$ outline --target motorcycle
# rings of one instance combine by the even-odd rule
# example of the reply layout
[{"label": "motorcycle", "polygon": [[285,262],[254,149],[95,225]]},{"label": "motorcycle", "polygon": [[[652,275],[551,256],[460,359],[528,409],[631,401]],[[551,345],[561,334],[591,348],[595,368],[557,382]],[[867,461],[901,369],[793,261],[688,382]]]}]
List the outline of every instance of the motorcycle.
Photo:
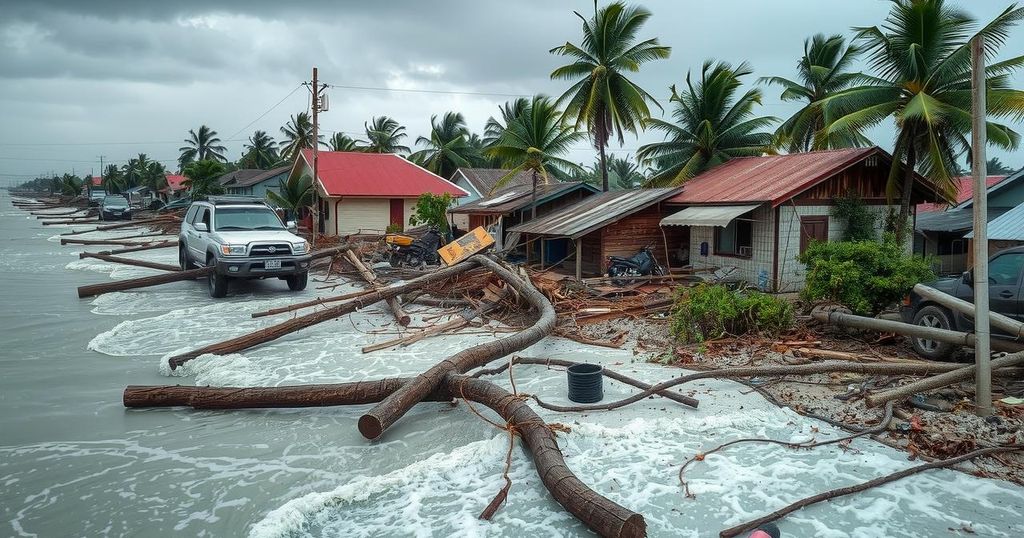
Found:
[{"label": "motorcycle", "polygon": [[438,265],[440,261],[437,251],[442,245],[442,236],[436,228],[430,228],[421,236],[410,241],[404,240],[387,241],[391,247],[389,262],[393,267],[405,266],[417,268],[422,268],[428,265]]},{"label": "motorcycle", "polygon": [[665,272],[656,259],[650,246],[645,246],[632,256],[628,258],[616,256],[608,256],[608,276],[612,278],[612,283],[619,286],[625,285],[632,282],[632,277],[658,275],[664,275]]}]

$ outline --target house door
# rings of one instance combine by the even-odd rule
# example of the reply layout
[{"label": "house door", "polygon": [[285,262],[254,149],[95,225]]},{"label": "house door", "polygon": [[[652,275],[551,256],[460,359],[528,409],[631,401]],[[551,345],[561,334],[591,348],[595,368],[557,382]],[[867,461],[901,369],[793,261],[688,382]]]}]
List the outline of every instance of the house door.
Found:
[{"label": "house door", "polygon": [[404,230],[404,199],[390,199],[390,218],[389,223],[393,225],[397,224],[400,230]]},{"label": "house door", "polygon": [[802,254],[812,241],[818,241],[827,242],[828,238],[828,216],[802,216],[800,219],[800,253]]}]

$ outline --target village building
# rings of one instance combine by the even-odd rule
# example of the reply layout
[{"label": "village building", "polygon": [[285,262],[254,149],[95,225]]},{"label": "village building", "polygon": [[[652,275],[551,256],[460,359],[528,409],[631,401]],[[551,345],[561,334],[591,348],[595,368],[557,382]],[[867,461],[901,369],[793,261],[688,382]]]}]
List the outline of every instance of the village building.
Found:
[{"label": "village building", "polygon": [[[696,272],[728,267],[738,279],[767,290],[785,292],[800,290],[804,284],[807,268],[796,259],[812,241],[837,241],[842,239],[846,223],[831,216],[836,199],[850,196],[858,196],[875,215],[876,233],[881,237],[888,213],[899,210],[898,200],[888,203],[886,190],[892,159],[889,154],[876,147],[733,159],[687,181],[681,192],[665,201],[678,209],[662,221],[664,228],[687,230],[676,235],[688,248],[689,264]],[[937,196],[922,176],[916,174],[911,203],[936,200]],[[669,250],[682,247],[670,242]]]},{"label": "village building", "polygon": [[188,180],[185,176],[176,174],[167,174],[166,177],[167,186],[163,188],[159,191],[166,201],[178,199],[187,194],[188,189],[184,186],[184,182]]},{"label": "village building", "polygon": [[574,204],[595,193],[599,192],[597,188],[583,182],[557,182],[538,185],[535,197],[531,184],[514,186],[502,189],[489,196],[453,208],[449,211],[457,224],[460,217],[464,217],[465,225],[459,227],[468,230],[478,227],[485,227],[496,242],[496,248],[500,250],[504,248],[504,240],[509,228],[530,220],[533,216],[535,206],[537,218],[542,217],[569,205]]},{"label": "village building", "polygon": [[[459,198],[457,202],[459,206],[471,203],[484,198],[489,198],[498,190],[503,190],[519,186],[532,185],[532,178],[529,172],[523,171],[517,172],[505,180],[500,189],[497,188],[499,182],[509,174],[510,170],[495,168],[478,168],[460,167],[452,174],[450,181],[468,193],[466,196]],[[460,228],[465,229],[473,228],[466,213],[452,213],[453,222]]]},{"label": "village building", "polygon": [[[326,235],[345,235],[361,233],[382,233],[390,226],[402,229],[408,225],[420,195],[427,193],[438,195],[447,194],[455,198],[466,196],[467,192],[445,179],[397,155],[353,152],[318,151],[318,176],[314,184],[319,198],[319,232]],[[311,149],[304,149],[297,157],[289,172],[288,178],[305,175],[313,177],[313,157]]]},{"label": "village building", "polygon": [[[914,253],[919,255],[932,257],[935,262],[934,270],[941,275],[956,275],[966,270],[971,256],[970,241],[963,236],[973,228],[973,211],[967,202],[973,200],[973,177],[967,176],[955,178],[958,196],[955,204],[927,203],[917,205],[917,216],[915,224]],[[997,204],[988,206],[988,222],[1013,208],[998,205],[1001,203],[997,196]],[[1005,180],[1008,176],[987,176],[986,185],[989,189]],[[1014,181],[1019,181],[1023,176],[1019,175]],[[1007,192],[1015,190],[1011,187]]]},{"label": "village building", "polygon": [[268,170],[241,170],[226,174],[220,178],[221,184],[228,194],[250,196],[265,198],[270,191],[280,193],[280,185],[282,181],[286,180],[293,166],[287,165]]},{"label": "village building", "polygon": [[[1022,169],[989,187],[986,192],[989,218],[987,232],[989,257],[1008,248],[1024,245],[1024,169]],[[966,262],[963,271],[973,265],[973,228],[968,226],[963,236]],[[956,206],[956,210],[971,214],[973,210],[973,197]]]},{"label": "village building", "polygon": [[527,244],[537,243],[541,268],[559,265],[574,272],[577,278],[604,274],[607,269],[607,259],[611,256],[630,257],[644,247],[651,247],[655,256],[664,267],[670,266],[663,246],[677,239],[673,233],[667,240],[659,224],[666,213],[665,200],[680,192],[680,188],[656,188],[610,191],[592,195],[579,202],[533,220],[509,228],[506,249],[517,242]]}]

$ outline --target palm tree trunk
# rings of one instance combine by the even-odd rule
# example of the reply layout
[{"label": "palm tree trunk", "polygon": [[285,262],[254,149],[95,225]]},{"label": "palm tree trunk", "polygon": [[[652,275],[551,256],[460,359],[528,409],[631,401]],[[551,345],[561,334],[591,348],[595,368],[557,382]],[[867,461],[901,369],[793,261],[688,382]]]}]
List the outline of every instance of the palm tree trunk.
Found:
[{"label": "palm tree trunk", "polygon": [[916,161],[916,153],[914,143],[914,136],[911,135],[907,155],[906,167],[904,171],[904,178],[901,193],[901,205],[897,223],[895,228],[897,240],[902,242],[904,236],[906,224],[909,217],[911,199],[915,173]]},{"label": "palm tree trunk", "polygon": [[532,204],[531,220],[535,220],[537,216],[537,208],[536,203],[537,195],[538,175],[536,170],[533,170],[532,175],[532,185],[531,206]]},{"label": "palm tree trunk", "polygon": [[598,145],[602,178],[602,192],[607,192],[609,189],[609,184],[607,167],[605,149],[607,143],[605,139],[601,138]]}]

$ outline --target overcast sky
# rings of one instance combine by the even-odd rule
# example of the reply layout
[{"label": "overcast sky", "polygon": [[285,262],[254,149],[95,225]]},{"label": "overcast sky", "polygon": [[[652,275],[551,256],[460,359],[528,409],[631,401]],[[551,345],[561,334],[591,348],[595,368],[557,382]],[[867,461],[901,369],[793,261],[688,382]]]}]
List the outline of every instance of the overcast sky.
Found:
[{"label": "overcast sky", "polygon": [[[173,168],[186,131],[206,123],[224,138],[230,160],[238,159],[244,140],[258,128],[277,138],[289,115],[308,109],[308,90],[299,87],[316,64],[324,81],[335,85],[466,93],[433,93],[332,87],[329,111],[321,117],[326,136],[340,130],[359,137],[365,121],[376,115],[390,115],[406,126],[412,140],[428,131],[430,116],[452,110],[463,112],[471,129],[479,133],[497,106],[516,95],[560,95],[568,83],[549,79],[550,72],[564,61],[547,50],[568,40],[579,42],[580,23],[571,10],[592,13],[592,1],[503,0],[301,2],[208,0],[0,0],[0,185],[14,184],[41,173],[73,171],[81,175],[99,171],[99,156],[119,164],[141,152]],[[634,79],[665,105],[671,84],[682,84],[687,70],[698,69],[705,58],[751,63],[756,71],[747,84],[766,74],[793,77],[805,38],[817,32],[850,34],[850,27],[880,24],[890,8],[885,0],[647,0],[642,3],[654,13],[639,37],[657,37],[672,49],[671,59],[648,63]],[[1009,5],[1008,0],[957,1],[977,19],[987,21]],[[767,88],[762,114],[787,117],[795,108],[778,100],[779,88]],[[1001,56],[1024,52],[1024,28],[1017,27]],[[655,136],[642,134],[611,150],[618,154],[629,153]],[[874,141],[888,150],[892,143],[890,125],[870,132]],[[1009,165],[1024,166],[1024,153],[991,152]],[[583,143],[569,157],[589,165],[595,152]],[[1016,87],[1024,87],[1024,77],[1018,74]]]}]

